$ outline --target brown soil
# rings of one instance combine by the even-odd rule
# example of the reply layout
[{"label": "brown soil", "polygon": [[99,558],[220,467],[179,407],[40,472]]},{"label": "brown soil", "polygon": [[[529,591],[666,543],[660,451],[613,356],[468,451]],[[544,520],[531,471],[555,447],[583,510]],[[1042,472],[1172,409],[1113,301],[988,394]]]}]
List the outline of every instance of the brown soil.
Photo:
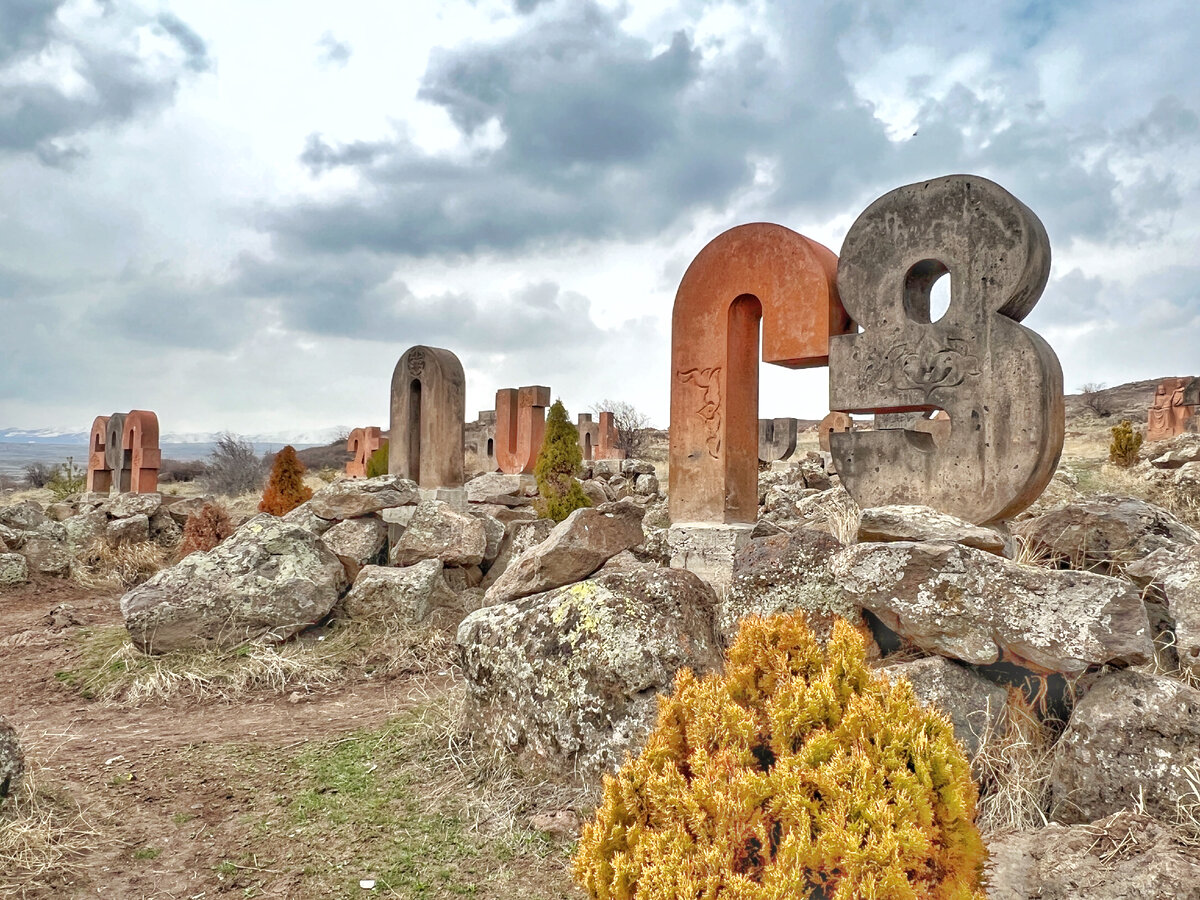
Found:
[{"label": "brown soil", "polygon": [[[286,836],[263,828],[271,809],[300,788],[288,782],[286,760],[306,746],[362,729],[375,728],[449,689],[453,676],[381,679],[353,678],[314,695],[258,695],[235,704],[190,702],[133,708],[85,699],[54,676],[78,663],[79,628],[119,623],[118,592],[90,590],[52,579],[0,595],[0,711],[16,728],[38,784],[79,807],[90,831],[88,850],[45,883],[15,883],[0,871],[0,897],[200,898],[218,896],[312,897],[305,875],[305,848],[287,847]],[[515,860],[500,880],[525,897],[574,897],[561,851],[553,859]],[[472,885],[467,893],[477,897],[510,896]],[[410,896],[443,897],[441,891],[418,891]],[[485,859],[478,867],[480,879],[490,879]],[[366,897],[378,892],[359,890],[354,874],[354,895]]]}]

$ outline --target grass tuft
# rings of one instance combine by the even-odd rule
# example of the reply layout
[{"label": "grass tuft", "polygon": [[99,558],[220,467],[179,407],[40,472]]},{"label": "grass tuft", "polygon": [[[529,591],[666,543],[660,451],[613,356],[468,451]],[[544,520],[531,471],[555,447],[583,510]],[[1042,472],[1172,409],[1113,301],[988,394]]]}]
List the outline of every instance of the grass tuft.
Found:
[{"label": "grass tuft", "polygon": [[977,825],[985,835],[1045,827],[1048,823],[1053,743],[1061,729],[1061,723],[1040,719],[1036,709],[1018,689],[1010,688],[1003,713],[993,726],[990,715],[972,764],[974,776],[980,788]]},{"label": "grass tuft", "polygon": [[114,547],[101,539],[94,542],[81,556],[72,568],[72,578],[83,586],[90,588],[130,588],[142,583],[162,569],[170,562],[171,550],[153,540],[122,544]]},{"label": "grass tuft", "polygon": [[63,793],[55,792],[42,785],[40,771],[31,766],[23,778],[17,792],[0,815],[0,897],[15,897],[35,888],[52,889],[79,870],[79,858],[96,846],[99,835],[84,819],[80,808]]}]

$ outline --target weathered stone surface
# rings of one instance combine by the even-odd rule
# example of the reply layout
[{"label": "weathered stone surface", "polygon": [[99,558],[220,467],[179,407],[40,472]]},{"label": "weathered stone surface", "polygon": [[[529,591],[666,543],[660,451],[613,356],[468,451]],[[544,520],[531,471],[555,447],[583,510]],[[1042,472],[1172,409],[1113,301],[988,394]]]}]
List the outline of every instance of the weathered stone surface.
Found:
[{"label": "weathered stone surface", "polygon": [[88,548],[97,540],[105,535],[108,524],[108,517],[103,511],[95,510],[87,513],[82,513],[67,520],[63,524],[66,531],[66,538],[69,549],[75,554],[79,554]]},{"label": "weathered stone surface", "polygon": [[475,477],[466,483],[465,488],[468,502],[496,504],[508,506],[524,505],[529,501],[525,498],[520,476],[494,472]]},{"label": "weathered stone surface", "polygon": [[24,772],[24,758],[14,728],[2,717],[0,717],[0,809],[4,806],[9,798],[15,796]]},{"label": "weathered stone surface", "polygon": [[75,503],[66,501],[50,504],[46,509],[46,514],[49,519],[61,523],[76,514],[77,508]]},{"label": "weathered stone surface", "polygon": [[410,566],[422,560],[436,558],[450,566],[470,566],[479,564],[483,560],[487,545],[487,534],[483,522],[472,516],[455,511],[448,503],[434,500],[421,503],[401,538],[392,551],[392,562],[401,566]]},{"label": "weathered stone surface", "polygon": [[513,560],[519,557],[526,551],[548,538],[555,525],[553,521],[546,519],[535,519],[527,521],[516,521],[508,524],[497,555],[482,582],[482,588],[489,588],[509,566]]},{"label": "weathered stone surface", "polygon": [[72,557],[64,541],[46,537],[37,536],[26,539],[20,550],[26,558],[30,568],[35,573],[58,577],[66,577],[70,572]]},{"label": "weathered stone surface", "polygon": [[726,646],[732,643],[742,619],[753,614],[765,616],[780,612],[805,611],[810,627],[823,640],[828,638],[838,617],[857,625],[861,622],[861,614],[834,579],[829,567],[832,556],[843,548],[841,543],[824,531],[800,529],[768,537],[753,538],[734,553],[732,576],[727,596],[720,598],[716,610],[716,624]]},{"label": "weathered stone surface", "polygon": [[1200,462],[1189,462],[1184,464],[1176,470],[1172,480],[1175,485],[1193,492],[1200,487]]},{"label": "weathered stone surface", "polygon": [[482,523],[485,531],[486,541],[482,563],[490,564],[497,558],[506,532],[506,525],[499,520],[475,508],[469,507],[467,513]]},{"label": "weathered stone surface", "polygon": [[464,591],[477,589],[482,581],[482,569],[478,566],[461,567],[453,566],[448,566],[443,569],[442,575],[448,587],[454,592],[461,595]]},{"label": "weathered stone surface", "polygon": [[527,550],[514,560],[488,589],[486,599],[488,605],[503,603],[581,580],[596,572],[611,556],[640,544],[644,539],[642,524],[644,510],[631,503],[619,502],[576,510],[554,528],[543,542]]},{"label": "weathered stone surface", "polygon": [[720,644],[711,620],[715,596],[696,576],[682,570],[658,569],[648,572],[609,574],[518,600],[484,607],[468,616],[459,627],[457,641],[468,690],[465,716],[478,741],[530,757],[557,771],[593,773],[618,767],[626,750],[636,751],[654,722],[658,693],[669,691],[677,669],[687,666],[700,673],[721,665]]},{"label": "weathered stone surface", "polygon": [[148,517],[157,512],[162,505],[162,496],[158,493],[125,493],[116,495],[107,503],[107,511],[112,518],[118,519],[141,515]]},{"label": "weathered stone surface", "polygon": [[0,524],[16,531],[31,531],[48,520],[42,509],[35,501],[27,500],[0,509]]},{"label": "weathered stone surface", "polygon": [[1200,854],[1180,841],[1179,836],[1150,817],[1126,810],[1091,824],[1067,826],[1056,824],[1037,830],[998,835],[988,842],[989,858],[985,872],[989,900],[1200,900]]},{"label": "weathered stone surface", "polygon": [[410,348],[401,356],[393,372],[390,406],[389,473],[409,479],[422,489],[451,488],[462,487],[464,480],[463,428],[465,420],[465,376],[459,358],[451,350],[419,345]]},{"label": "weathered stone surface", "polygon": [[659,491],[659,483],[657,477],[652,474],[639,474],[634,481],[634,491],[637,495],[654,497],[658,495]]},{"label": "weathered stone surface", "polygon": [[1105,663],[1142,663],[1150,659],[1153,651],[1146,611],[1138,592],[1127,581],[1091,573],[1053,570],[1017,564],[992,554],[953,543],[890,542],[857,544],[837,553],[830,566],[839,584],[859,604],[876,615],[889,627],[924,650],[973,664],[988,664],[1004,660],[1044,673],[1082,674],[1089,666]]},{"label": "weathered stone surface", "polygon": [[929,507],[910,505],[896,505],[861,510],[857,539],[861,542],[918,541],[951,541],[1003,556],[1011,555],[1003,537],[993,529],[974,525],[960,518],[939,512]]},{"label": "weathered stone surface", "polygon": [[176,543],[182,538],[182,528],[165,509],[161,509],[149,518],[149,529],[151,538],[165,545]]},{"label": "weathered stone surface", "polygon": [[387,526],[380,519],[372,517],[342,520],[322,535],[322,540],[328,548],[341,558],[350,560],[359,567],[378,561],[387,541]]},{"label": "weathered stone surface", "polygon": [[192,515],[199,512],[204,506],[214,501],[211,497],[173,498],[169,497],[162,497],[162,506],[180,526],[186,525],[187,519]]},{"label": "weathered stone surface", "polygon": [[646,460],[632,458],[620,460],[619,473],[631,479],[637,476],[646,475],[653,475],[657,472],[654,464]]},{"label": "weathered stone surface", "polygon": [[452,618],[456,625],[463,612],[457,596],[444,582],[442,562],[436,559],[427,559],[408,567],[400,568],[367,565],[363,568],[340,605],[345,617],[353,620],[385,623],[395,620],[405,623],[418,623],[432,616]]},{"label": "weathered stone surface", "polygon": [[1179,436],[1168,445],[1168,449],[1151,460],[1151,465],[1156,468],[1163,469],[1176,469],[1187,463],[1200,461],[1200,435],[1192,434],[1185,434]]},{"label": "weathered stone surface", "polygon": [[1200,542],[1200,534],[1166,510],[1142,500],[1127,497],[1101,496],[1061,507],[1015,525],[1013,530],[1026,540],[1034,550],[1069,562],[1072,568],[1114,571],[1159,549],[1175,550]]},{"label": "weathered stone surface", "polygon": [[672,567],[685,569],[692,572],[710,585],[722,600],[727,597],[733,574],[733,562],[737,551],[747,543],[755,526],[739,523],[697,523],[684,525],[674,524],[666,531],[666,540],[669,563]]},{"label": "weathered stone surface", "polygon": [[[846,310],[863,330],[829,339],[830,410],[877,413],[874,430],[830,434],[830,451],[843,484],[862,508],[919,503],[979,524],[1013,517],[1035,500],[1052,477],[1063,447],[1065,418],[1061,367],[1052,349],[1039,335],[1019,323],[1036,305],[1050,272],[1050,246],[1044,227],[1035,214],[1000,185],[973,175],[953,175],[897,188],[872,203],[850,227],[839,254],[837,286]],[[950,307],[936,322],[930,318],[930,290],[939,277],[948,273],[954,285]],[[921,408],[947,411],[951,426],[943,441],[930,432]]]},{"label": "weathered stone surface", "polygon": [[[105,531],[105,538],[110,546],[115,547],[126,544],[148,541],[150,537],[149,517],[144,514],[135,514],[125,518],[115,519],[107,524]],[[138,497],[147,495],[137,495],[131,494],[126,496]]]},{"label": "weathered stone surface", "polygon": [[603,483],[594,479],[588,479],[581,482],[581,488],[593,506],[598,506],[610,500],[610,492]]},{"label": "weathered stone surface", "polygon": [[[282,521],[302,527],[319,536],[323,535],[338,523],[337,519],[322,518],[314,513],[309,502],[304,502],[280,517]],[[393,507],[380,511],[381,516],[397,510],[412,509],[412,507]],[[347,519],[341,521],[352,521]]]},{"label": "weathered stone surface", "polygon": [[343,520],[366,516],[388,508],[410,505],[418,503],[417,487],[413,482],[397,475],[387,475],[373,478],[349,479],[336,482],[318,491],[306,504],[311,513],[324,519]]},{"label": "weathered stone surface", "polygon": [[982,737],[999,725],[1007,698],[1005,689],[987,680],[963,666],[938,657],[931,657],[883,666],[877,671],[891,680],[903,678],[909,681],[919,702],[923,707],[937,709],[945,714],[953,726],[956,738],[964,745],[969,759],[974,757],[979,748]]},{"label": "weathered stone surface", "polygon": [[1182,802],[1195,801],[1194,786],[1188,776],[1200,772],[1200,691],[1168,677],[1123,670],[1102,676],[1074,707],[1066,730],[1055,746],[1051,773],[1052,819],[1065,824],[1086,823],[1140,803],[1149,815],[1169,821]]},{"label": "weathered stone surface", "polygon": [[280,642],[329,614],[346,584],[345,570],[338,558],[312,532],[263,513],[250,520],[212,551],[192,553],[179,563],[160,572],[122,596],[121,609],[133,642],[142,652],[161,653],[183,648],[230,648],[252,639]]},{"label": "weathered stone surface", "polygon": [[25,557],[18,553],[2,552],[0,556],[0,587],[7,587],[22,584],[29,580],[29,566]]},{"label": "weathered stone surface", "polygon": [[1141,587],[1151,589],[1152,597],[1162,603],[1174,625],[1174,649],[1178,657],[1179,665],[1200,675],[1200,544],[1173,551],[1161,549],[1126,567],[1125,574]]}]

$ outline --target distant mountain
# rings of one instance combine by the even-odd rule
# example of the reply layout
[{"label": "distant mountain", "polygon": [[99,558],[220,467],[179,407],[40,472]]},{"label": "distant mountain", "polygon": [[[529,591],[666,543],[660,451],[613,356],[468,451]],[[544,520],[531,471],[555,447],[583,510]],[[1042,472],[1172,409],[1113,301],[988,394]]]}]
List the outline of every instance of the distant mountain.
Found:
[{"label": "distant mountain", "polygon": [[[341,435],[348,434],[351,429],[342,425],[296,432],[276,432],[237,435],[244,440],[255,445],[284,445],[309,446],[330,444]],[[0,428],[0,443],[69,444],[87,444],[90,431],[58,428],[24,429],[19,428]],[[160,444],[211,444],[220,437],[221,432],[189,433],[172,433],[160,435]]]}]

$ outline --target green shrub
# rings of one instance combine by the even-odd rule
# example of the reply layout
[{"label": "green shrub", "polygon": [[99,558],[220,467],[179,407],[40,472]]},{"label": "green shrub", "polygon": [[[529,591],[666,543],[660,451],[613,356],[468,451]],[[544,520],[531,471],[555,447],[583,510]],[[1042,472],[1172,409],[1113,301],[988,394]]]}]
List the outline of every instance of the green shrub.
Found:
[{"label": "green shrub", "polygon": [[578,442],[578,430],[571,422],[561,400],[556,400],[550,409],[547,418],[543,443],[536,460],[534,472],[540,497],[539,511],[542,516],[561,523],[574,510],[592,505],[577,479],[581,471],[582,455]]},{"label": "green shrub", "polygon": [[73,463],[73,459],[69,459],[67,464],[55,466],[46,487],[52,492],[56,499],[61,500],[83,491],[86,485],[86,470],[76,468]]},{"label": "green shrub", "polygon": [[683,897],[711,900],[776,900],[780,898],[846,900],[984,900],[980,879],[986,852],[974,823],[977,795],[965,755],[945,717],[920,708],[907,681],[893,685],[867,670],[863,640],[847,623],[838,622],[828,647],[822,651],[799,614],[747,619],[728,655],[725,673],[698,679],[687,669],[678,674],[673,695],[660,701],[657,725],[641,754],[605,780],[602,805],[594,821],[585,826],[574,863],[574,876],[593,900],[665,900]]},{"label": "green shrub", "polygon": [[1109,450],[1109,459],[1111,463],[1124,468],[1131,467],[1137,463],[1139,458],[1139,452],[1143,442],[1143,435],[1133,429],[1130,420],[1122,420],[1119,424],[1111,428],[1112,438]]},{"label": "green shrub", "polygon": [[378,449],[374,451],[368,459],[365,473],[366,477],[371,478],[389,474],[388,468],[389,464],[388,458],[389,454],[389,441],[385,440]]}]

